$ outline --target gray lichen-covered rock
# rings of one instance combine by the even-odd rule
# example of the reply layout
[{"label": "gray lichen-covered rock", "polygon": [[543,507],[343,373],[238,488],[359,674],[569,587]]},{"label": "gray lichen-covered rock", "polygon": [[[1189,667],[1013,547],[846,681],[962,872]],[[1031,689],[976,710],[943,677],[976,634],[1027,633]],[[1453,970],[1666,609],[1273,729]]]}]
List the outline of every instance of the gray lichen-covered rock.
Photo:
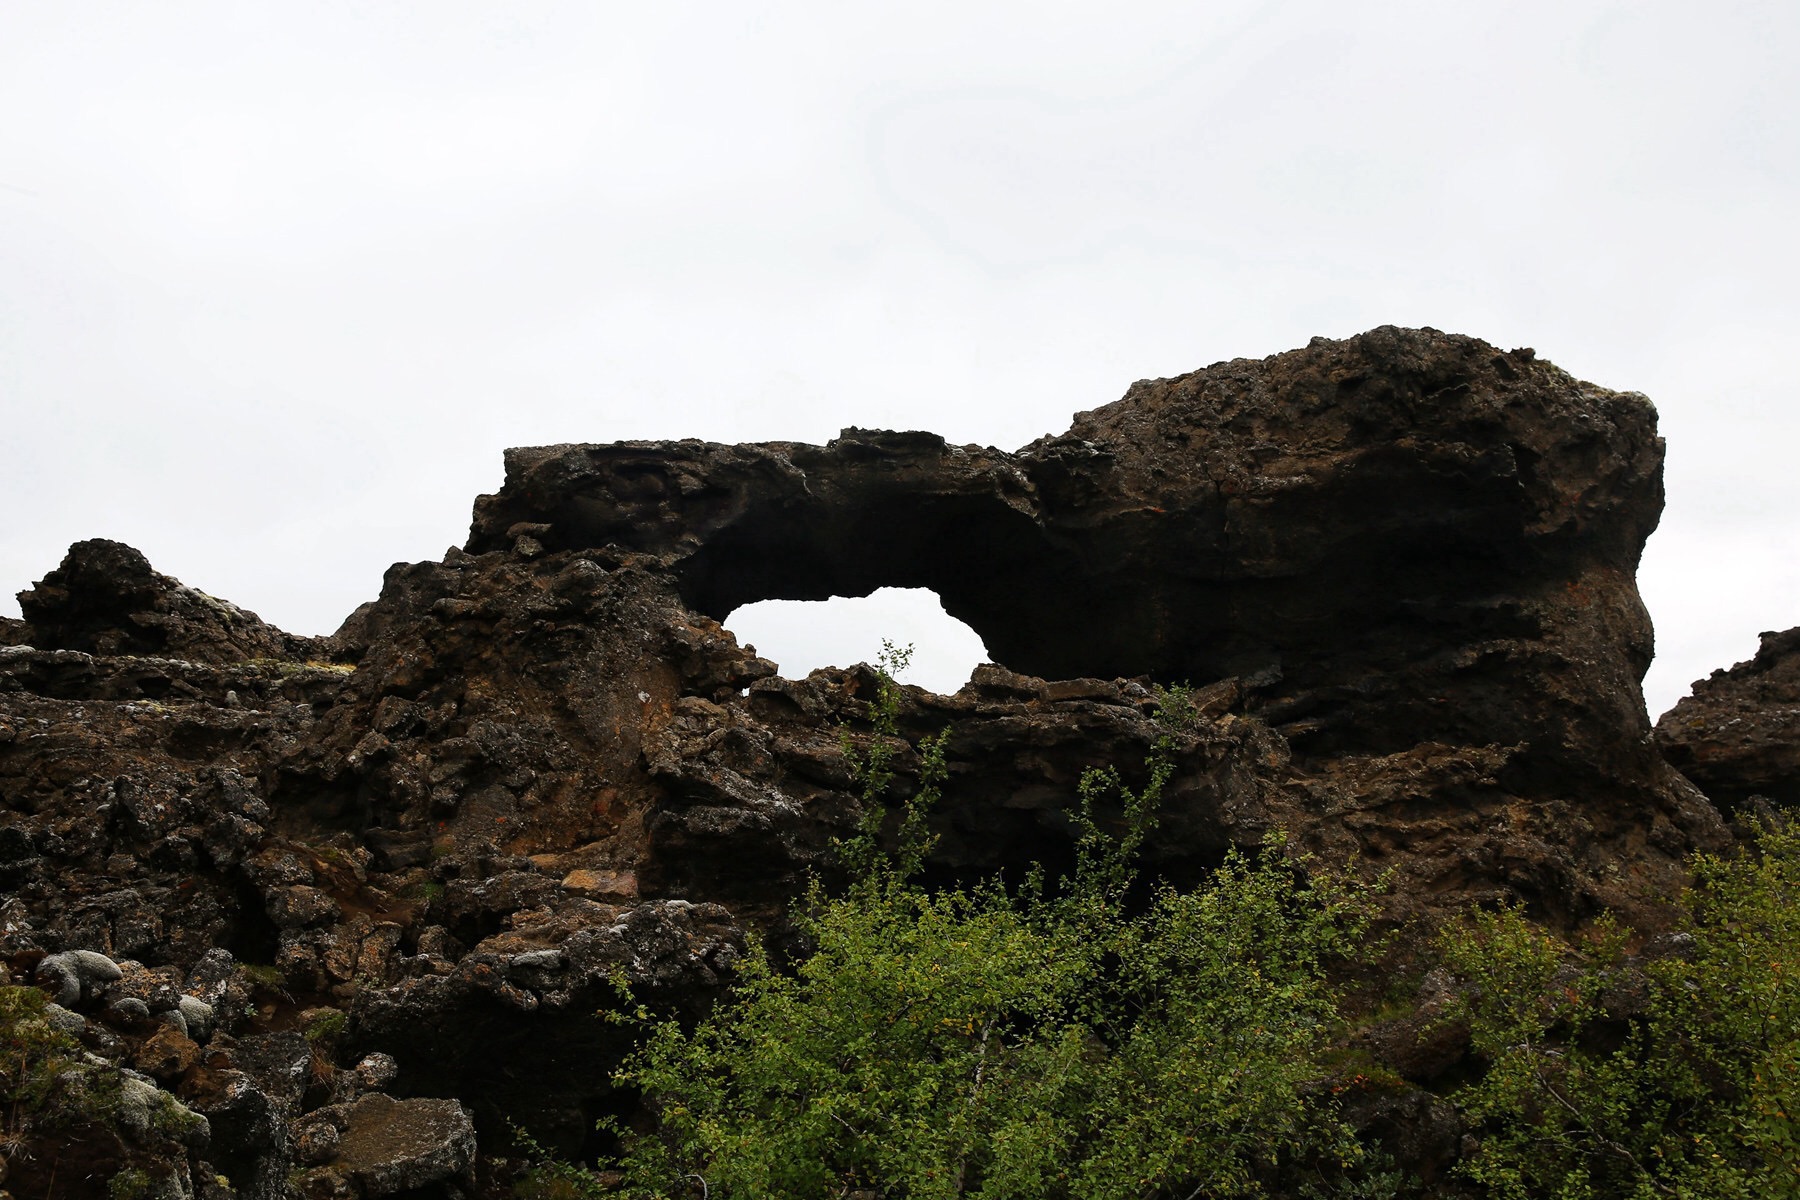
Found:
[{"label": "gray lichen-covered rock", "polygon": [[202,1043],[210,1037],[215,1017],[212,1006],[194,996],[184,994],[178,997],[176,1010],[183,1019],[183,1033]]},{"label": "gray lichen-covered rock", "polygon": [[205,1147],[210,1137],[210,1126],[206,1118],[183,1104],[176,1097],[143,1078],[126,1071],[121,1077],[117,1111],[120,1126],[135,1137],[148,1140],[158,1135],[171,1136],[190,1146]]},{"label": "gray lichen-covered rock", "polygon": [[77,1037],[86,1031],[88,1021],[81,1015],[55,1003],[46,1006],[46,1018],[52,1028]]},{"label": "gray lichen-covered rock", "polygon": [[37,976],[49,985],[57,1002],[69,1008],[94,997],[104,986],[121,978],[121,969],[110,957],[91,950],[71,950],[45,957],[38,965]]}]

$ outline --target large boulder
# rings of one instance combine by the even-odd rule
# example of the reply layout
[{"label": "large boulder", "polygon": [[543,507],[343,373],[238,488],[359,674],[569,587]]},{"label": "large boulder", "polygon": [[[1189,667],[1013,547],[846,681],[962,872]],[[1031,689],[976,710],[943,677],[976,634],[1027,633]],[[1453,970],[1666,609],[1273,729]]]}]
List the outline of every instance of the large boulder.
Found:
[{"label": "large boulder", "polygon": [[374,1200],[457,1179],[468,1171],[476,1146],[475,1130],[465,1109],[453,1099],[396,1099],[373,1092],[352,1103],[319,1110],[298,1131],[302,1155],[326,1160],[326,1164],[301,1179],[302,1191],[311,1194],[336,1194],[319,1185],[344,1181],[355,1187],[355,1195]]}]

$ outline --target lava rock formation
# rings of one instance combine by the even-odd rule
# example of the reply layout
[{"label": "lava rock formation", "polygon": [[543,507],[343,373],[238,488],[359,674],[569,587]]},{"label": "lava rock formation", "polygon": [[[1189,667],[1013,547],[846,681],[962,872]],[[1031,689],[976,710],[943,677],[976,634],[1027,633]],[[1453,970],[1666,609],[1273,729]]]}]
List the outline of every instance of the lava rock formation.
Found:
[{"label": "lava rock formation", "polygon": [[[1278,826],[1323,859],[1392,871],[1388,921],[1415,930],[1466,904],[1513,899],[1566,926],[1609,909],[1654,932],[1685,877],[1684,856],[1729,842],[1719,804],[1795,790],[1791,713],[1754,735],[1723,731],[1724,713],[1791,703],[1795,634],[1783,635],[1651,729],[1638,687],[1653,647],[1633,572],[1661,510],[1662,446],[1647,399],[1581,382],[1525,351],[1426,330],[1387,329],[1133,386],[1123,398],[1012,454],[920,434],[848,430],[828,445],[646,442],[511,449],[501,491],[478,499],[467,547],[388,571],[381,592],[330,638],[298,638],[153,571],[140,553],[112,541],[79,542],[0,627],[0,961],[58,991],[58,1019],[102,1062],[131,1067],[208,1127],[205,1138],[76,1134],[195,1197],[226,1177],[239,1197],[424,1195],[502,1189],[508,1120],[568,1154],[589,1146],[595,1118],[628,1104],[607,1082],[624,1036],[601,1016],[617,974],[655,1004],[697,1013],[719,993],[751,927],[780,936],[785,906],[863,815],[846,743],[867,743],[874,672],[862,666],[787,679],[724,626],[741,604],[928,586],[995,656],[954,696],[905,688],[899,723],[912,739],[946,729],[949,772],[930,869],[947,879],[1068,860],[1077,781],[1088,766],[1141,764],[1157,735],[1155,686],[1192,685],[1199,719],[1182,734],[1150,866],[1183,882]],[[1415,1036],[1388,1058],[1419,1085],[1459,1053],[1420,1053]],[[101,955],[120,976],[68,989],[67,951]],[[44,1145],[7,1186],[22,1196],[59,1148]],[[917,781],[910,748],[899,747],[895,805]]]}]

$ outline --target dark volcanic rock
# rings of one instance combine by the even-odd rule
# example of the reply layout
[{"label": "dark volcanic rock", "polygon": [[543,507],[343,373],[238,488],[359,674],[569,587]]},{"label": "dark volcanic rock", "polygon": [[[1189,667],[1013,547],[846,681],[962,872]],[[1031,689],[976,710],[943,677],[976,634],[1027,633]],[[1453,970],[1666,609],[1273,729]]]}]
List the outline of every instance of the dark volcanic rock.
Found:
[{"label": "dark volcanic rock", "polygon": [[342,1180],[356,1187],[355,1195],[374,1200],[454,1179],[467,1171],[475,1151],[475,1132],[464,1109],[453,1100],[414,1099],[396,1100],[376,1093],[353,1103],[322,1110],[308,1121],[317,1131],[310,1140],[319,1146],[317,1157],[329,1157],[328,1165],[300,1184],[306,1194],[333,1194],[315,1189]]},{"label": "dark volcanic rock", "polygon": [[[604,552],[654,563],[687,606],[721,621],[745,602],[865,594],[880,586],[929,586],[1009,668],[1050,678],[1147,676],[1164,683],[1238,680],[1242,712],[1269,724],[1306,768],[1295,776],[1302,806],[1332,810],[1335,847],[1404,855],[1440,892],[1466,895],[1482,881],[1575,912],[1603,903],[1632,909],[1676,884],[1680,852],[1722,836],[1716,814],[1657,756],[1638,689],[1653,643],[1632,573],[1660,511],[1662,447],[1647,400],[1579,382],[1525,351],[1502,353],[1475,339],[1389,328],[1256,362],[1238,360],[1174,379],[1137,383],[1120,402],[1079,416],[1070,432],[1007,454],[922,435],[849,431],[828,446],[670,442],[511,450],[504,489],[477,502],[471,552]],[[1634,896],[1607,881],[1606,860],[1638,860]],[[1352,788],[1351,809],[1324,793]],[[1641,845],[1653,825],[1663,846]]]},{"label": "dark volcanic rock", "polygon": [[59,568],[49,573],[32,589],[18,595],[31,643],[43,649],[68,649],[106,655],[153,655],[197,661],[224,663],[259,658],[291,657],[312,640],[290,636],[261,621],[257,616],[154,571],[139,550],[115,541],[96,539],[73,544]]},{"label": "dark volcanic rock", "polygon": [[[298,639],[156,572],[129,546],[86,541],[21,600],[25,621],[0,624],[0,958],[21,978],[61,951],[92,951],[120,961],[122,979],[72,989],[84,1042],[115,1063],[138,1062],[212,1123],[211,1165],[246,1196],[279,1197],[292,1174],[318,1195],[465,1186],[466,1153],[377,1161],[377,1126],[438,1096],[433,1113],[497,1146],[511,1118],[566,1155],[593,1151],[595,1117],[629,1110],[609,1081],[626,1045],[614,980],[667,1011],[699,1012],[720,992],[754,927],[782,943],[787,902],[865,815],[852,757],[870,746],[877,675],[864,665],[787,680],[725,627],[743,603],[930,586],[996,655],[954,696],[902,688],[889,809],[918,787],[917,741],[942,731],[948,772],[928,871],[940,880],[1068,863],[1082,771],[1113,764],[1133,783],[1158,737],[1156,685],[1193,684],[1193,717],[1172,734],[1176,764],[1147,861],[1178,884],[1279,827],[1325,859],[1393,871],[1389,916],[1418,935],[1466,903],[1518,898],[1550,922],[1577,923],[1606,907],[1656,929],[1692,850],[1724,843],[1718,811],[1658,754],[1638,690],[1652,640],[1632,574],[1660,508],[1661,446],[1647,400],[1581,383],[1525,351],[1504,353],[1471,338],[1392,329],[1132,387],[1124,398],[1011,455],[921,434],[850,430],[829,445],[669,442],[509,450],[504,489],[479,499],[468,545],[435,562],[398,565],[332,639]],[[1771,735],[1741,754],[1724,734],[1663,739],[1709,789],[1775,791],[1786,643],[1715,681],[1720,698],[1755,691]],[[1462,1043],[1391,1022],[1366,1047],[1424,1081],[1452,1068]],[[1417,1127],[1420,1163],[1442,1159],[1456,1132],[1422,1092],[1367,1117]],[[44,986],[69,988],[60,957]]]},{"label": "dark volcanic rock", "polygon": [[1728,811],[1744,805],[1757,795],[1784,807],[1800,804],[1800,627],[1782,632],[1764,632],[1756,656],[1694,683],[1692,691],[1658,721],[1655,735],[1667,758],[1716,803]]},{"label": "dark volcanic rock", "polygon": [[[831,445],[663,443],[511,450],[505,489],[478,502],[469,550],[506,550],[521,536],[556,551],[617,546],[663,558],[691,608],[721,620],[749,601],[866,594],[880,586],[931,587],[1007,667],[1047,678],[1149,676],[1168,682],[1267,677],[1281,694],[1308,696],[1307,733],[1364,751],[1398,749],[1426,739],[1509,743],[1541,732],[1549,718],[1579,754],[1645,718],[1628,699],[1650,658],[1650,629],[1630,577],[1660,509],[1662,449],[1647,400],[1582,384],[1524,351],[1505,355],[1473,339],[1388,328],[1257,362],[1239,360],[1173,379],[1137,383],[1120,402],[1079,416],[1070,432],[1009,453],[948,445],[933,435],[848,431]],[[1569,695],[1570,712],[1521,711],[1516,679],[1528,674]]]}]

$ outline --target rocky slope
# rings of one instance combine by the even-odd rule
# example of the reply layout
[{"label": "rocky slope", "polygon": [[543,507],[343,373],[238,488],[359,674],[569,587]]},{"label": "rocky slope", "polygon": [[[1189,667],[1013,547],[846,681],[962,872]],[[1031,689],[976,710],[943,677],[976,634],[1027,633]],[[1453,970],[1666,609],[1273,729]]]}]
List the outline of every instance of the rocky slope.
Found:
[{"label": "rocky slope", "polygon": [[[106,1195],[65,1161],[139,1170],[165,1195],[338,1196],[505,1194],[508,1119],[568,1154],[590,1146],[594,1119],[627,1103],[607,1083],[623,1035],[603,1017],[617,973],[654,1004],[697,1011],[715,997],[752,926],[781,937],[783,907],[862,812],[844,741],[867,741],[868,667],[784,678],[721,624],[743,603],[926,585],[980,634],[996,659],[953,696],[906,689],[900,724],[912,738],[947,729],[950,772],[932,870],[947,879],[1067,858],[1076,780],[1092,764],[1139,764],[1155,736],[1155,686],[1192,684],[1201,718],[1185,733],[1151,864],[1180,882],[1279,825],[1322,857],[1395,872],[1389,919],[1412,931],[1467,903],[1517,897],[1547,921],[1573,924],[1609,908],[1654,931],[1693,851],[1727,843],[1721,811],[1663,758],[1666,752],[1722,803],[1789,784],[1778,729],[1744,754],[1677,710],[1653,739],[1638,688],[1652,645],[1633,570],[1660,512],[1662,447],[1647,400],[1580,382],[1532,355],[1432,331],[1383,330],[1131,387],[1124,398],[1011,455],[923,434],[849,430],[829,445],[657,442],[512,449],[502,491],[478,499],[469,542],[437,562],[398,565],[333,638],[300,639],[160,574],[129,546],[85,541],[21,600],[24,617],[0,628],[0,961],[56,994],[52,1018],[80,1038],[98,1071],[128,1067],[204,1124],[179,1137],[99,1121],[22,1148],[1,1188],[36,1196],[53,1168],[58,1196]],[[1398,1037],[1371,1039],[1412,1082],[1414,1157],[1455,1154],[1424,1087],[1455,1058]],[[71,979],[71,950],[101,955],[119,977]],[[1786,676],[1760,656],[1753,700],[1768,708]],[[902,748],[896,804],[917,765]]]}]

